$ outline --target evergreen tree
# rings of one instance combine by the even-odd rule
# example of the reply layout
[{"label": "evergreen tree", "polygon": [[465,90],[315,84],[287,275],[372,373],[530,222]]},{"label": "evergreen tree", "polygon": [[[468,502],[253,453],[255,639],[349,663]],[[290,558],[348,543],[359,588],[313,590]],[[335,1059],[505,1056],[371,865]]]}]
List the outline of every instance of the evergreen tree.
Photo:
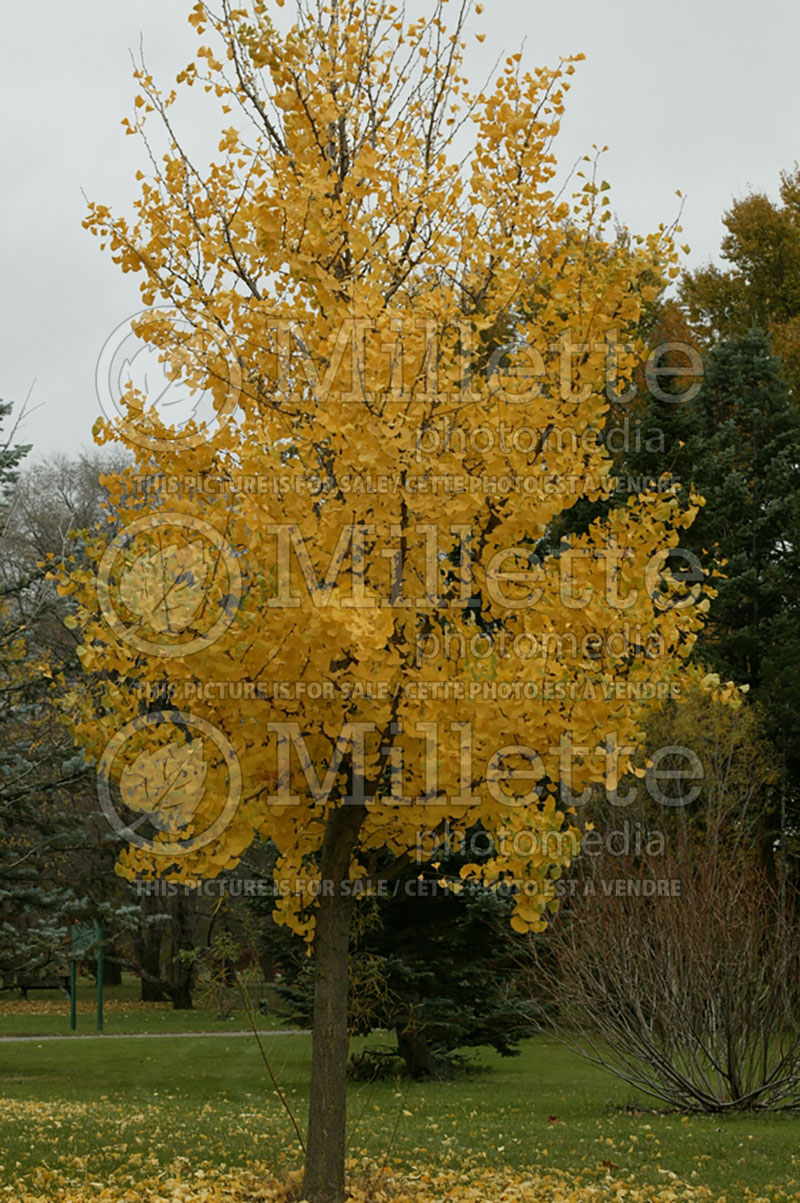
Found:
[{"label": "evergreen tree", "polygon": [[694,547],[718,549],[726,563],[702,642],[711,661],[769,701],[765,665],[774,658],[776,622],[782,629],[789,612],[797,610],[800,561],[800,415],[793,403],[778,360],[771,355],[767,335],[755,330],[738,339],[720,344],[708,357],[705,385],[696,402],[695,427],[680,455],[681,476],[693,479],[707,501],[688,537]]},{"label": "evergreen tree", "polygon": [[[654,431],[663,433],[664,452],[628,451],[620,467],[630,475],[671,473],[688,493],[693,486],[707,502],[681,542],[707,572],[719,572],[706,626],[697,641],[696,654],[713,670],[751,688],[751,696],[761,704],[780,769],[773,795],[764,799],[762,837],[767,867],[775,875],[774,853],[779,841],[789,849],[788,833],[800,821],[800,416],[780,360],[771,353],[770,340],[764,331],[754,328],[747,333],[718,343],[707,354],[702,388],[687,400],[649,396],[641,420],[652,446]],[[674,558],[678,570],[697,572],[682,556]]]},{"label": "evergreen tree", "polygon": [[[14,488],[20,464],[30,447],[13,444],[14,430],[0,448],[0,540],[4,569],[0,587],[0,980],[4,984],[64,973],[69,918],[83,906],[60,871],[65,852],[76,843],[77,820],[69,805],[69,796],[87,777],[82,754],[76,750],[59,716],[59,696],[64,688],[59,661],[49,653],[26,618],[44,572],[21,563],[16,574],[7,553],[13,521]],[[0,403],[0,423],[9,417],[12,406]]]},{"label": "evergreen tree", "polygon": [[[535,1002],[526,996],[518,965],[517,940],[509,925],[514,900],[510,893],[483,888],[463,890],[459,870],[467,860],[485,860],[491,845],[487,832],[475,827],[464,840],[452,841],[445,832],[434,864],[409,868],[387,884],[387,892],[375,897],[352,934],[350,958],[351,989],[350,1020],[353,1035],[389,1030],[396,1040],[396,1057],[401,1058],[410,1077],[417,1079],[448,1074],[457,1049],[486,1046],[505,1056],[517,1054],[519,1041],[531,1034],[538,1011]],[[313,970],[300,939],[269,921],[263,927],[262,950],[282,969],[277,991],[292,1008],[292,1021],[309,1027],[313,1017]],[[354,1073],[371,1075],[387,1057],[379,1049],[369,1048],[353,1062]],[[260,913],[270,909],[262,900],[253,904]]]}]

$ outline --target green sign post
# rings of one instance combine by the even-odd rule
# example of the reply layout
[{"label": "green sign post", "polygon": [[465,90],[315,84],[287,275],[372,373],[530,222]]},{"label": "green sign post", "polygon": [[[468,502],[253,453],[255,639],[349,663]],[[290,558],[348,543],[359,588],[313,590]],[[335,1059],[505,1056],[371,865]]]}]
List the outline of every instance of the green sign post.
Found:
[{"label": "green sign post", "polygon": [[85,923],[74,922],[70,930],[70,1030],[75,1032],[77,1025],[76,990],[76,962],[85,958],[90,951],[95,953],[97,968],[97,1032],[103,1031],[103,931],[99,922],[96,918],[93,922]]}]

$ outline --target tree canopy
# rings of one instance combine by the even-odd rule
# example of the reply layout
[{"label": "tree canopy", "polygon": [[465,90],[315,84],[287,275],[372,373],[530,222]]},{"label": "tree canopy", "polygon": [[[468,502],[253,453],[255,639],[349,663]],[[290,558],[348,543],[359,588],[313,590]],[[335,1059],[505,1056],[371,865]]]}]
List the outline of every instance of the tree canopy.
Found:
[{"label": "tree canopy", "polygon": [[[212,877],[235,864],[257,834],[278,848],[276,914],[314,943],[315,1035],[305,1194],[316,1203],[343,1198],[346,954],[354,897],[404,869],[424,833],[482,825],[495,838],[496,855],[461,869],[462,877],[517,884],[512,924],[519,932],[541,928],[570,855],[570,810],[584,788],[601,781],[611,789],[632,760],[653,691],[682,678],[711,596],[703,581],[664,567],[701,502],[652,489],[622,499],[582,533],[537,556],[554,519],[581,499],[604,497],[611,460],[597,435],[607,419],[609,358],[620,382],[633,370],[639,314],[677,272],[669,231],[635,239],[608,237],[609,189],[591,165],[570,200],[556,195],[554,146],[574,61],[528,72],[514,53],[486,92],[472,93],[461,70],[469,2],[447,24],[444,0],[417,22],[384,2],[299,3],[292,29],[280,31],[260,0],[246,10],[195,5],[191,18],[202,44],[177,82],[205,88],[223,120],[218,162],[201,171],[172,128],[175,93],[163,94],[143,64],[129,133],[142,134],[148,153],[133,221],[92,203],[86,222],[123,270],[141,275],[140,336],[157,349],[170,376],[212,396],[217,420],[172,429],[132,386],[121,419],[96,423],[96,438],[126,443],[136,463],[106,480],[119,535],[87,549],[95,567],[62,580],[74,603],[88,687],[75,703],[74,731],[97,767],[102,806],[128,844],[118,867],[125,876]],[[498,651],[492,680],[475,679],[475,641],[488,635]],[[156,154],[153,115],[166,137],[166,151]]]}]

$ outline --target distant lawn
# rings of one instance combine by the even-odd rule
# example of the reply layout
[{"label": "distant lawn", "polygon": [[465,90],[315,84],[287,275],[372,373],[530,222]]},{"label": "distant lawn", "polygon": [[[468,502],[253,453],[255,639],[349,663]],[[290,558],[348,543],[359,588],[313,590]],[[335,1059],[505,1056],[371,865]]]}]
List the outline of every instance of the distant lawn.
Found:
[{"label": "distant lawn", "polygon": [[[349,1152],[382,1160],[397,1124],[388,1164],[458,1168],[467,1163],[570,1171],[591,1182],[609,1174],[665,1190],[677,1178],[690,1184],[708,1186],[732,1203],[757,1195],[772,1201],[800,1191],[800,1117],[694,1118],[621,1110],[627,1103],[650,1109],[650,1102],[543,1036],[526,1042],[521,1057],[506,1059],[485,1052],[479,1062],[490,1069],[454,1081],[418,1084],[390,1081],[351,1088],[350,1127],[361,1115]],[[256,1158],[281,1168],[299,1163],[295,1137],[269,1083],[253,1039],[244,1037],[210,1039],[106,1041],[0,1045],[0,1185],[45,1165],[104,1181],[122,1165],[153,1170],[183,1156],[193,1169],[220,1164],[235,1166]],[[286,1034],[264,1040],[279,1081],[304,1128],[310,1053],[310,1036]]]},{"label": "distant lawn", "polygon": [[[103,1011],[103,1031],[110,1034],[125,1033],[239,1030],[249,1028],[249,1020],[241,1006],[229,1019],[223,1019],[212,1010],[198,1008],[190,1010],[173,1010],[170,1003],[140,1003],[140,981],[126,975],[123,985],[105,988]],[[69,1035],[69,999],[58,990],[31,990],[26,1001],[15,991],[0,992],[0,1035]],[[77,990],[77,1034],[91,1034],[96,1032],[96,987],[92,981],[79,979]],[[286,1019],[274,1009],[262,1015],[257,1008],[258,999],[254,999],[258,1028],[268,1029],[286,1026]],[[268,1001],[272,998],[268,987],[264,994]]]}]

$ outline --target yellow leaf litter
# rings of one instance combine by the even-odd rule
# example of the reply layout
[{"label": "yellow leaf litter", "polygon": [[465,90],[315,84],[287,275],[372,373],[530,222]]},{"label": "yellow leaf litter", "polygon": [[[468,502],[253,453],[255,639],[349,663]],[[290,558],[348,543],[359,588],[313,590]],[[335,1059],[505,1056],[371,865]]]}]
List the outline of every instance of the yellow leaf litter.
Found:
[{"label": "yellow leaf litter", "polygon": [[[482,1169],[447,1171],[422,1169],[401,1174],[362,1164],[350,1166],[348,1203],[568,1203],[746,1203],[775,1203],[775,1199],[751,1194],[715,1194],[707,1188],[674,1182],[668,1186],[642,1186],[604,1173],[587,1182],[585,1171],[572,1177],[562,1173],[534,1173],[511,1170]],[[107,1184],[94,1180],[74,1184],[60,1172],[42,1169],[32,1184],[14,1184],[0,1188],[0,1195],[20,1203],[303,1203],[298,1172],[277,1181],[271,1168],[254,1164],[245,1169],[194,1170],[183,1160],[140,1180],[127,1175],[124,1184]],[[780,1194],[779,1199],[800,1201],[800,1193]]]}]

